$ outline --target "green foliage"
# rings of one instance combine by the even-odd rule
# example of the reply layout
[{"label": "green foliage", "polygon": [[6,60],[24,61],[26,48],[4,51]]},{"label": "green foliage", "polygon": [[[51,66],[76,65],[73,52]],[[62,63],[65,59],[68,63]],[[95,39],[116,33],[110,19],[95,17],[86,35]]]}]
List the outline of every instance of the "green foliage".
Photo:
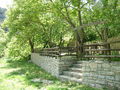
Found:
[{"label": "green foliage", "polygon": [[97,28],[95,30],[100,33],[102,34],[100,35],[104,35],[103,33],[103,29],[104,31],[107,27],[108,29],[108,35],[109,39],[111,37],[113,37],[120,34],[120,26],[119,28],[120,21],[118,21],[120,18],[119,14],[117,13],[120,13],[120,7],[119,9],[120,1],[118,0],[99,0],[99,2],[95,5],[93,7],[91,11],[90,16],[89,16],[92,21],[104,21],[105,23],[106,24],[96,25]]},{"label": "green foliage", "polygon": [[7,41],[7,33],[5,33],[1,28],[0,30],[0,57],[3,56],[4,56],[4,51],[6,47]]},{"label": "green foliage", "polygon": [[69,90],[67,88],[55,86],[50,86],[45,89],[49,90]]},{"label": "green foliage", "polygon": [[8,45],[6,45],[7,47],[5,50],[6,53],[5,54],[6,57],[10,58],[14,58],[19,59],[26,58],[30,53],[30,49],[28,44],[19,42],[16,38],[12,38],[10,42],[6,44]]},{"label": "green foliage", "polygon": [[[76,28],[82,26],[80,25],[86,24],[92,22],[99,22],[103,21],[105,23],[103,24],[93,25],[83,28],[85,30],[79,29],[77,29],[78,32],[77,32],[80,38],[85,39],[84,41],[101,40],[106,40],[106,39],[120,34],[120,19],[120,14],[119,16],[120,10],[120,1],[118,0],[100,0],[97,2],[94,0],[49,0],[51,1],[45,0],[28,0],[30,1],[22,0],[14,0],[14,6],[7,11],[7,17],[3,24],[4,29],[6,26],[9,30],[6,37],[8,37],[7,43],[7,47],[5,47],[6,54],[7,56],[18,57],[23,57],[28,56],[32,51],[33,53],[35,48],[43,48],[60,46],[61,41],[63,46],[67,45],[68,42],[70,38],[73,38],[78,37],[76,33]],[[1,51],[3,51],[3,49],[0,50]],[[2,44],[1,49],[3,45]],[[65,39],[67,38],[68,40]]]},{"label": "green foliage", "polygon": [[3,24],[3,27],[8,27],[9,31],[8,36],[11,40],[10,41],[7,45],[7,47],[6,52],[7,56],[19,57],[20,56],[24,57],[25,55],[27,56],[31,53],[29,52],[34,52],[34,49],[40,47],[38,48],[47,47],[52,47],[51,43],[54,43],[56,46],[60,44],[61,37],[65,35],[67,31],[67,29],[66,31],[67,25],[65,25],[64,21],[59,18],[53,13],[52,14],[52,10],[50,10],[50,8],[49,4],[47,4],[38,0],[35,1],[33,0],[28,1],[24,0],[19,1],[15,0],[15,6],[8,11],[7,13],[7,17]]}]

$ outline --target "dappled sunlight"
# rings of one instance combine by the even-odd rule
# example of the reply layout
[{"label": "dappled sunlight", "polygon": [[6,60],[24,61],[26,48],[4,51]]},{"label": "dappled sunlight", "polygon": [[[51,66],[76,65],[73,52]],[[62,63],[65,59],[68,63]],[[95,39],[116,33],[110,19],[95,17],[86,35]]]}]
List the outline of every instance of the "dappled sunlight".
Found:
[{"label": "dappled sunlight", "polygon": [[[76,90],[77,90],[76,88],[81,88],[83,90],[90,90],[90,89],[90,87],[85,86],[78,84],[70,82],[68,82],[64,83],[60,81],[54,77],[44,71],[44,70],[32,63],[27,61],[28,60],[24,60],[8,61],[10,62],[6,61],[2,62],[2,59],[0,62],[1,62],[0,65],[2,65],[2,67],[0,67],[0,90],[19,90],[23,89],[28,90],[58,90],[56,89],[65,90],[69,90],[67,89],[72,88],[72,90],[74,90],[75,87],[75,89]],[[91,89],[91,90],[95,90],[93,89]],[[84,89],[85,88],[87,89]]]},{"label": "dappled sunlight", "polygon": [[[43,83],[37,83],[30,81],[34,78],[41,78],[46,79],[46,78],[48,79],[55,80],[55,78],[45,72],[43,71],[45,70],[40,69],[40,68],[33,64],[28,62],[29,61],[13,61],[11,62],[2,64],[2,67],[0,67],[0,82],[2,79],[2,83],[0,85],[2,87],[7,87],[5,86],[9,85],[9,88],[18,88],[16,87],[25,88],[27,87],[28,88],[33,88],[34,86],[34,90],[35,90],[35,86],[37,89],[39,86],[39,89],[42,84]],[[8,90],[8,88],[4,88],[7,90]],[[17,86],[16,84],[17,82]],[[25,85],[27,86],[24,86]]]},{"label": "dappled sunlight", "polygon": [[19,70],[19,68],[17,69],[6,69],[8,68],[4,69],[3,66],[1,70],[0,68],[0,73],[8,74],[12,72],[14,72],[18,70]]},{"label": "dappled sunlight", "polygon": [[119,81],[120,81],[119,67],[120,61],[120,4],[120,0],[0,0],[0,90],[54,90],[100,90],[97,88],[101,88],[105,89],[108,88],[113,89],[120,89]]}]

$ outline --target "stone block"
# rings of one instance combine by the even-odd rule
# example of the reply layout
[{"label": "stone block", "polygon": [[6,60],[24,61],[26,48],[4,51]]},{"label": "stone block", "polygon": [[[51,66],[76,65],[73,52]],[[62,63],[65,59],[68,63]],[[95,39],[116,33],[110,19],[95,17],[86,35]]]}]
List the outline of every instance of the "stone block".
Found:
[{"label": "stone block", "polygon": [[107,63],[103,63],[102,66],[104,68],[112,68],[110,67],[112,66]]},{"label": "stone block", "polygon": [[105,84],[105,82],[106,84],[105,79],[97,79],[95,82],[98,84]]},{"label": "stone block", "polygon": [[103,75],[108,76],[115,75],[114,72],[110,71],[112,72],[108,71],[99,71],[99,73],[98,71],[99,75]]},{"label": "stone block", "polygon": [[91,63],[89,64],[90,68],[92,68],[96,69],[97,68],[97,64],[95,63]]},{"label": "stone block", "polygon": [[120,88],[120,81],[114,81],[114,84],[115,86]]},{"label": "stone block", "polygon": [[101,79],[105,79],[105,76],[103,75],[98,75],[98,78]]},{"label": "stone block", "polygon": [[95,84],[96,89],[97,88],[101,88],[100,89],[104,87],[100,84]]},{"label": "stone block", "polygon": [[90,76],[90,73],[83,73],[83,77],[87,77]]},{"label": "stone block", "polygon": [[120,74],[116,74],[115,76],[115,80],[118,81],[120,81]]},{"label": "stone block", "polygon": [[112,71],[120,71],[120,67],[118,66],[112,66],[111,70],[112,68]]},{"label": "stone block", "polygon": [[96,85],[97,84],[93,83],[90,82],[89,84],[90,86],[95,87]]},{"label": "stone block", "polygon": [[97,61],[92,61],[98,64],[101,64],[105,62],[102,60],[95,60]]},{"label": "stone block", "polygon": [[108,80],[115,80],[115,77],[113,76],[106,76],[104,77]]}]

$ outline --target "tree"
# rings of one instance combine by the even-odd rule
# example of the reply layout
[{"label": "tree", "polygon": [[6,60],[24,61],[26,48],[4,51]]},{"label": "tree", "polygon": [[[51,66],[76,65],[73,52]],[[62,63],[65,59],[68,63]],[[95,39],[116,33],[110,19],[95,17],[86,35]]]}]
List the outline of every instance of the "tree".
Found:
[{"label": "tree", "polygon": [[[50,0],[52,4],[54,13],[57,13],[58,17],[59,16],[67,22],[72,28],[75,34],[75,35],[77,42],[78,51],[81,55],[82,57],[84,52],[83,47],[83,45],[85,41],[85,32],[84,28],[82,28],[81,26],[82,26],[84,22],[83,23],[84,19],[83,21],[83,16],[82,12],[83,13],[86,8],[87,10],[87,5],[90,3],[95,3],[91,0],[87,0],[87,2],[80,0]],[[77,27],[81,27],[80,29]],[[79,51],[80,49],[80,53]]]},{"label": "tree", "polygon": [[3,26],[4,27],[8,27],[9,31],[9,39],[10,37],[13,41],[14,39],[14,37],[18,45],[23,46],[23,48],[25,44],[27,46],[29,45],[31,53],[33,53],[35,49],[36,48],[41,46],[46,47],[53,47],[54,45],[53,41],[54,42],[56,43],[54,44],[59,46],[61,38],[62,35],[63,37],[66,32],[66,29],[67,25],[65,25],[64,21],[63,21],[52,13],[51,12],[49,5],[50,4],[46,4],[46,2],[44,2],[37,0],[30,0],[26,2],[26,0],[20,0],[22,1],[16,0],[15,0],[14,7],[10,9],[7,13],[7,18],[4,23]]}]

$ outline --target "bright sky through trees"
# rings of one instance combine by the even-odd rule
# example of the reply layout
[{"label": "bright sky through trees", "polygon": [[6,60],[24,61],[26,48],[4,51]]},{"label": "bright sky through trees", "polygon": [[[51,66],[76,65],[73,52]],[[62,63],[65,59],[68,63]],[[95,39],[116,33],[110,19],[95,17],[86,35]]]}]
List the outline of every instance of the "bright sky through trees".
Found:
[{"label": "bright sky through trees", "polygon": [[5,8],[6,8],[10,6],[12,4],[13,0],[0,0],[0,7]]}]

